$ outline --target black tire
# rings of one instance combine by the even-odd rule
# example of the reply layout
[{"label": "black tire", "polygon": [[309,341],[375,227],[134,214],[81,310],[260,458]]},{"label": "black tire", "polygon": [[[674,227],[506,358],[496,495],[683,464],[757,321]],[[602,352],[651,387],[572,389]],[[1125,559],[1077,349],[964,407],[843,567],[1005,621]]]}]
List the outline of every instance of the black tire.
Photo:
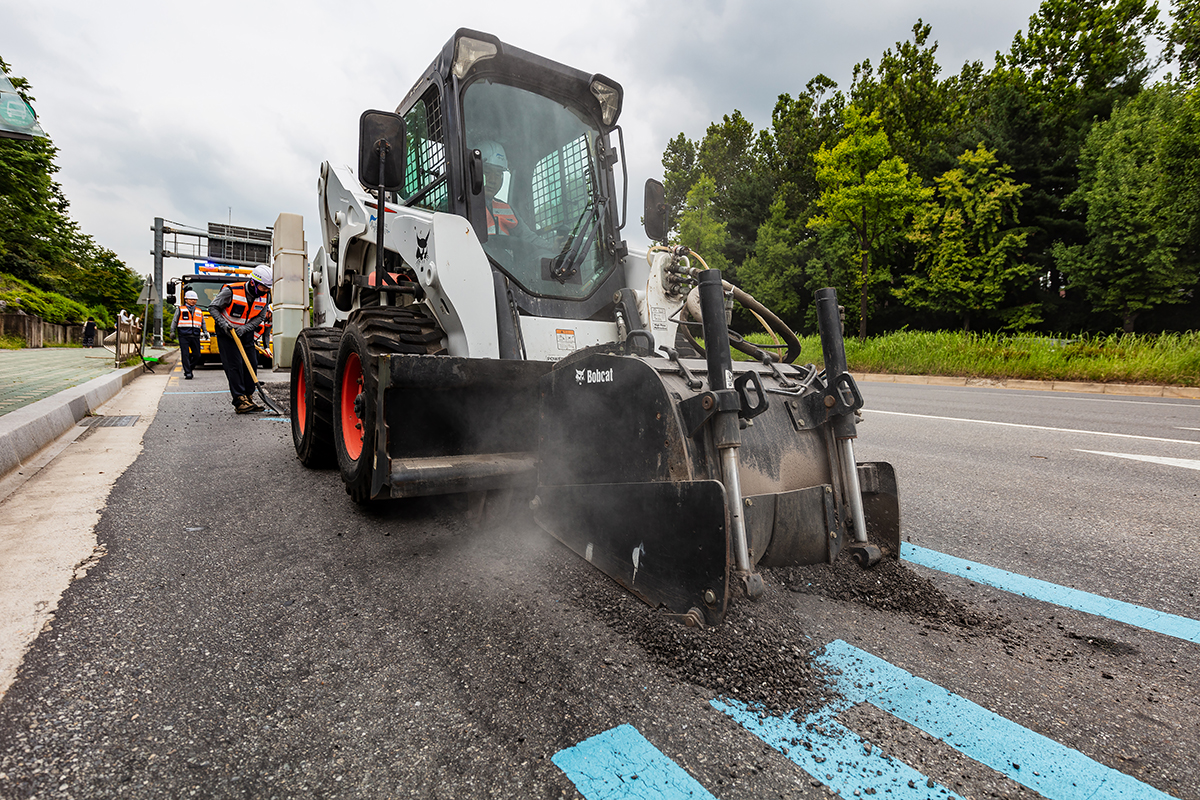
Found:
[{"label": "black tire", "polygon": [[296,341],[292,359],[290,401],[293,443],[299,460],[308,468],[323,468],[333,466],[336,462],[333,432],[333,384],[337,353],[342,331],[334,328],[308,328],[302,330]]},{"label": "black tire", "polygon": [[376,429],[376,412],[378,356],[393,353],[420,355],[441,353],[444,334],[433,319],[417,306],[403,307],[372,307],[356,311],[347,322],[339,346],[333,385],[333,422],[334,448],[341,476],[348,494],[355,503],[370,501]]}]

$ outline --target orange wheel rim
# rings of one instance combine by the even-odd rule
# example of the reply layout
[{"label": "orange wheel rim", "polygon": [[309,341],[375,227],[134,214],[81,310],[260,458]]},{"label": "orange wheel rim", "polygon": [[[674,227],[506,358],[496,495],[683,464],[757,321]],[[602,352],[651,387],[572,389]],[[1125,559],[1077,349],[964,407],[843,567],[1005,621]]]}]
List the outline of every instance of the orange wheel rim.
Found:
[{"label": "orange wheel rim", "polygon": [[356,353],[351,353],[347,359],[342,375],[339,413],[343,441],[346,453],[352,461],[357,461],[362,454],[363,446],[363,425],[355,413],[355,401],[362,388],[362,370],[360,358]]}]

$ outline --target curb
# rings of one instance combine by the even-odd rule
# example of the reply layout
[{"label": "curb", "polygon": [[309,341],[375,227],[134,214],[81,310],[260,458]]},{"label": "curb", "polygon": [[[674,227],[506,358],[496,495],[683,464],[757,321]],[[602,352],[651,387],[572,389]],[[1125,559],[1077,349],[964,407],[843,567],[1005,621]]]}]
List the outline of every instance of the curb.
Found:
[{"label": "curb", "polygon": [[[113,397],[122,389],[144,372],[139,365],[122,369],[96,378],[0,416],[0,479],[4,478],[45,447],[67,432],[75,425]],[[159,356],[159,364],[170,367],[179,351],[172,349]]]},{"label": "curb", "polygon": [[1130,396],[1175,398],[1200,400],[1200,387],[1189,387],[1140,384],[1101,383],[1070,381],[1047,381],[1016,379],[982,379],[940,376],[904,375],[873,373],[851,373],[856,381],[931,385],[1013,389]]}]

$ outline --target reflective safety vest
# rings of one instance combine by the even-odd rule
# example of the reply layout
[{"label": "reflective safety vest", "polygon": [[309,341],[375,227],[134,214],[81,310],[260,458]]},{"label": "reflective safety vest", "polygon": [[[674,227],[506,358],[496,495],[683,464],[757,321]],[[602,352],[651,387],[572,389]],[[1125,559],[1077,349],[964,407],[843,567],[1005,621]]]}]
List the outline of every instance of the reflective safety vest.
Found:
[{"label": "reflective safety vest", "polygon": [[225,311],[228,318],[236,325],[244,325],[259,314],[268,304],[267,295],[261,295],[255,298],[252,302],[248,300],[245,283],[228,284],[232,294],[232,301]]},{"label": "reflective safety vest", "polygon": [[502,201],[494,200],[491,208],[487,208],[487,227],[489,235],[510,235],[518,224],[518,220],[510,205]]},{"label": "reflective safety vest", "polygon": [[185,305],[179,308],[179,318],[176,324],[179,329],[190,329],[197,332],[202,328],[202,311],[198,306],[192,307]]}]

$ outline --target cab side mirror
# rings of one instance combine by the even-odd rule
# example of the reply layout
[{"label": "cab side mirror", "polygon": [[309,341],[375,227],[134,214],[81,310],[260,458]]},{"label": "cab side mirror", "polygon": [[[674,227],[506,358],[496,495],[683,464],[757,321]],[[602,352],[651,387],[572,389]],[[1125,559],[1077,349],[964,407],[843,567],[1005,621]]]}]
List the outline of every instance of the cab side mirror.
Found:
[{"label": "cab side mirror", "polygon": [[363,185],[392,192],[402,189],[405,169],[406,153],[405,124],[403,118],[395,113],[373,110],[367,110],[360,116],[359,165],[359,180]]},{"label": "cab side mirror", "polygon": [[649,239],[661,242],[667,240],[667,231],[666,226],[667,210],[664,184],[654,179],[648,179],[645,184],[643,221],[646,234]]}]

